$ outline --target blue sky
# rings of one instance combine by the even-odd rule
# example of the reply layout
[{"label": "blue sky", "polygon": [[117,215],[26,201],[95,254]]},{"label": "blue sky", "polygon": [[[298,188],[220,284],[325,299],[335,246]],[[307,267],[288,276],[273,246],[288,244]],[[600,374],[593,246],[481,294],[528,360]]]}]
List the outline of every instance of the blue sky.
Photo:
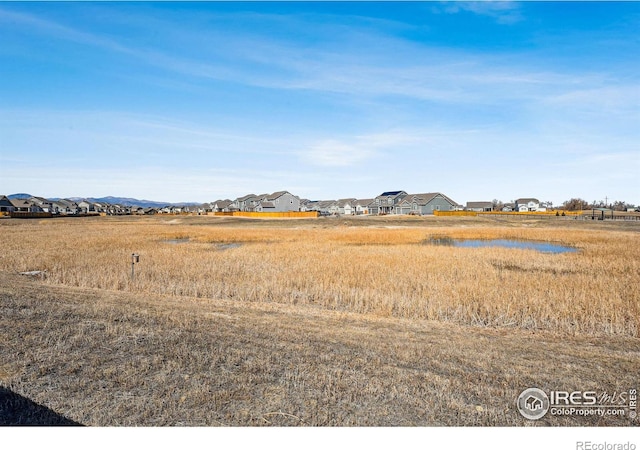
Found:
[{"label": "blue sky", "polygon": [[617,199],[640,205],[640,2],[591,2],[326,2],[65,3],[0,2],[0,194],[22,192],[51,197],[116,195],[171,202],[204,201],[284,190],[309,199],[369,198],[387,190],[444,193],[458,202],[534,197],[557,204],[574,196],[591,200]]}]

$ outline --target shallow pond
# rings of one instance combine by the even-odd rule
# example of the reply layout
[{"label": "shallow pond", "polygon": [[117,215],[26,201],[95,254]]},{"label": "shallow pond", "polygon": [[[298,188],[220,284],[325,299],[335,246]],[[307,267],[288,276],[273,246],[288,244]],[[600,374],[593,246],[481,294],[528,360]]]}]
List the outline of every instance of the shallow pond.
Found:
[{"label": "shallow pond", "polygon": [[544,253],[552,253],[554,254],[576,252],[578,250],[572,247],[543,242],[505,239],[494,239],[490,240],[476,239],[455,239],[448,237],[432,237],[425,241],[426,244],[473,248],[488,247],[497,247],[517,249],[526,249],[535,250]]},{"label": "shallow pond", "polygon": [[[225,250],[237,248],[241,247],[242,243],[233,242],[229,243],[213,243],[211,244],[215,250]],[[192,241],[188,236],[183,238],[177,238],[164,240],[164,242],[169,244],[176,245],[194,242],[198,243],[196,241]]]},{"label": "shallow pond", "polygon": [[241,243],[233,242],[231,243],[220,243],[215,245],[218,250],[224,250],[237,248],[241,247],[242,244]]},{"label": "shallow pond", "polygon": [[164,241],[164,242],[175,245],[179,244],[188,243],[190,240],[190,238],[186,237],[187,238],[182,238],[168,239]]}]

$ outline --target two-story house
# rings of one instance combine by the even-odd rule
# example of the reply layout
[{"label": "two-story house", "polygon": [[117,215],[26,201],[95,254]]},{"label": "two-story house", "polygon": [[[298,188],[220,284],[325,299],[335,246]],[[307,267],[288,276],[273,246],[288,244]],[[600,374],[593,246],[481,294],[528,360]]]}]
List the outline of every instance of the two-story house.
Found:
[{"label": "two-story house", "polygon": [[400,203],[408,194],[404,191],[387,191],[376,197],[371,205],[370,212],[372,214],[384,215],[387,214],[393,214]]},{"label": "two-story house", "polygon": [[278,191],[268,196],[255,207],[255,212],[277,212],[300,211],[300,199],[287,191]]},{"label": "two-story house", "polygon": [[520,198],[515,201],[515,206],[514,210],[518,212],[528,212],[541,211],[540,200],[533,198]]}]

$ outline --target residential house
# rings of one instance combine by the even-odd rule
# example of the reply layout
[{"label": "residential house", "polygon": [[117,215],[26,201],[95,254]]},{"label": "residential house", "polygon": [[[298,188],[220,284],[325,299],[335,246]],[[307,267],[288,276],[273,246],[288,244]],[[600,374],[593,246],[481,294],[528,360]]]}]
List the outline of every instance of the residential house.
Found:
[{"label": "residential house", "polygon": [[41,208],[36,204],[27,199],[11,199],[10,201],[13,206],[15,212],[43,212],[42,208]]},{"label": "residential house", "polygon": [[388,214],[393,214],[396,208],[400,203],[408,194],[404,191],[387,191],[376,197],[370,209],[372,214],[377,214],[381,215]]},{"label": "residential house", "polygon": [[401,200],[393,210],[393,214],[401,215],[402,214],[420,214],[416,211],[412,211],[412,207],[414,202],[414,195],[409,194]]},{"label": "residential house", "polygon": [[482,212],[492,212],[494,207],[492,202],[488,201],[476,201],[474,202],[467,202],[465,210],[469,211]]},{"label": "residential house", "polygon": [[63,213],[61,212],[67,208],[63,205],[63,204],[56,200],[51,202],[51,213],[57,215]]},{"label": "residential house", "polygon": [[268,196],[256,206],[254,210],[257,212],[279,212],[300,211],[300,199],[287,191],[278,191]]},{"label": "residential house", "polygon": [[65,199],[60,199],[55,202],[57,211],[60,214],[73,215],[78,214],[80,210],[77,203],[71,200]]},{"label": "residential house", "polygon": [[519,212],[530,212],[541,211],[540,200],[533,198],[520,198],[515,201],[515,210]]},{"label": "residential house", "polygon": [[132,210],[131,206],[128,206],[116,204],[109,204],[106,213],[109,215],[127,215],[131,214],[131,210]]},{"label": "residential house", "polygon": [[250,194],[240,197],[233,201],[232,208],[238,211],[248,211],[255,208],[256,202],[259,197],[254,194]]},{"label": "residential house", "polygon": [[355,215],[368,215],[370,210],[370,206],[374,201],[374,199],[359,199],[354,202]]},{"label": "residential house", "polygon": [[459,209],[459,205],[453,200],[447,196],[438,192],[433,193],[424,193],[407,195],[396,208],[396,214],[408,214],[425,215],[432,214],[436,211],[453,211]]},{"label": "residential house", "polygon": [[505,203],[504,205],[503,203],[502,211],[505,212],[513,212],[515,209],[515,203]]},{"label": "residential house", "polygon": [[87,214],[85,213],[95,212],[95,204],[90,202],[86,200],[82,200],[77,204],[80,211],[82,213]]},{"label": "residential house", "polygon": [[321,215],[327,215],[331,214],[330,210],[336,210],[338,206],[335,206],[336,201],[332,200],[322,200],[320,201],[316,200],[314,201],[310,201],[307,204],[307,211],[317,211]]},{"label": "residential house", "polygon": [[217,212],[229,212],[231,206],[234,202],[228,199],[224,200],[218,200],[212,203],[211,205],[211,209],[214,213]]},{"label": "residential house", "polygon": [[256,212],[276,212],[276,208],[275,203],[274,203],[270,201],[263,201],[253,210]]},{"label": "residential house", "polygon": [[339,199],[336,203],[337,209],[337,213],[343,215],[355,215],[355,204],[356,198],[348,198],[346,199]]},{"label": "residential house", "polygon": [[93,208],[95,212],[102,213],[106,213],[107,209],[107,204],[100,203],[98,202],[94,202],[93,204]]},{"label": "residential house", "polygon": [[338,215],[340,210],[339,206],[337,201],[333,201],[328,207],[328,213],[331,215]]},{"label": "residential house", "polygon": [[29,201],[33,203],[39,207],[43,212],[52,213],[53,213],[53,202],[47,199],[40,197],[33,196],[29,198]]},{"label": "residential house", "polygon": [[247,211],[256,211],[256,209],[260,204],[261,202],[266,201],[270,201],[268,200],[269,194],[264,193],[266,194],[261,194],[254,196],[254,198],[248,200]]},{"label": "residential house", "polygon": [[1,196],[0,197],[0,212],[13,212],[15,209],[15,207],[11,201],[7,196],[3,195]]},{"label": "residential house", "polygon": [[199,215],[206,215],[209,211],[209,205],[205,203],[205,204],[196,205],[194,208],[194,212],[198,214]]},{"label": "residential house", "polygon": [[310,200],[308,199],[300,199],[300,211],[303,212],[309,211],[308,206],[310,202]]}]

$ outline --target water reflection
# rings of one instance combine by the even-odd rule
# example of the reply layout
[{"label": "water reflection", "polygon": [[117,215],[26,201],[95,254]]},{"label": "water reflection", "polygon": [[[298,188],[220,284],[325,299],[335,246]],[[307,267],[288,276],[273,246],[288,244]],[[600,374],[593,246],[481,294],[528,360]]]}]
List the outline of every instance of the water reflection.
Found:
[{"label": "water reflection", "polygon": [[526,249],[535,250],[544,253],[550,253],[557,254],[562,253],[577,252],[576,248],[544,242],[506,239],[493,239],[489,240],[479,239],[455,239],[445,236],[435,236],[424,241],[425,244],[436,245],[477,248],[484,247],[497,247],[517,249]]}]

